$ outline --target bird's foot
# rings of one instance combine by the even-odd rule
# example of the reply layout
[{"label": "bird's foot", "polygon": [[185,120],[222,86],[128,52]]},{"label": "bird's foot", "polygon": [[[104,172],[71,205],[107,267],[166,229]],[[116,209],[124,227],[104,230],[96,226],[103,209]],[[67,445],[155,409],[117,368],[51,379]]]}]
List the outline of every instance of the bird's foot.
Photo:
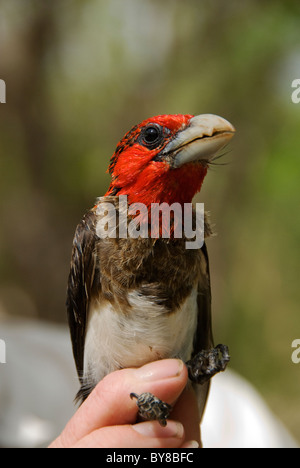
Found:
[{"label": "bird's foot", "polygon": [[228,347],[225,345],[220,344],[215,347],[209,350],[203,350],[196,355],[190,360],[186,363],[188,370],[190,380],[195,383],[203,384],[212,378],[216,374],[220,372],[225,370],[230,359]]},{"label": "bird's foot", "polygon": [[158,420],[159,424],[163,427],[167,425],[167,419],[172,409],[171,405],[162,401],[150,393],[143,393],[139,395],[134,393],[130,393],[130,397],[131,399],[135,398],[139,410],[139,414],[143,419],[148,420]]},{"label": "bird's foot", "polygon": [[[199,384],[203,384],[212,378],[216,374],[225,370],[230,359],[228,347],[225,345],[220,344],[209,350],[203,350],[186,363],[190,380],[195,383]],[[139,395],[135,393],[130,393],[130,397],[131,399],[135,398],[141,418],[147,420],[158,420],[161,426],[167,426],[167,418],[168,418],[172,409],[172,406],[156,397],[152,394],[147,392]]]}]

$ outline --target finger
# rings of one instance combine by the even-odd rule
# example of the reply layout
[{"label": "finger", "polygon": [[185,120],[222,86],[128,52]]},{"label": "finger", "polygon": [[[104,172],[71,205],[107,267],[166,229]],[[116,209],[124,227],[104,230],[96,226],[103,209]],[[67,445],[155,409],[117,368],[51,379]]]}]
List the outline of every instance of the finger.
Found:
[{"label": "finger", "polygon": [[186,442],[179,448],[184,449],[196,449],[200,447],[199,443],[197,441],[193,440]]},{"label": "finger", "polygon": [[183,427],[180,423],[170,420],[165,428],[161,427],[157,421],[152,421],[140,423],[133,425],[128,425],[104,427],[94,431],[80,440],[73,448],[162,448],[180,448],[184,439],[184,431]]},{"label": "finger", "polygon": [[74,445],[81,439],[97,429],[106,426],[130,424],[136,422],[137,408],[136,402],[129,397],[130,393],[134,392],[139,394],[145,392],[150,392],[154,394],[159,398],[171,404],[176,401],[186,384],[187,380],[187,371],[182,361],[175,359],[169,359],[167,360],[155,361],[137,369],[125,369],[111,373],[104,378],[96,387],[87,399],[81,406],[67,425],[59,438],[53,445],[59,445],[67,447]]}]

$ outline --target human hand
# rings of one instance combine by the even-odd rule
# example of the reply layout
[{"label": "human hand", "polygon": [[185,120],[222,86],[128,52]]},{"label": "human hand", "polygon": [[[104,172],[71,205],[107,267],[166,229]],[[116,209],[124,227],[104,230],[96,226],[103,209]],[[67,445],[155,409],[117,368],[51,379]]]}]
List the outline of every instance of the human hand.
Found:
[{"label": "human hand", "polygon": [[[147,364],[140,368],[134,368],[119,370],[107,375],[96,387],[70,420],[59,437],[48,448],[196,448],[200,442],[199,416],[195,392],[190,388],[186,388],[188,378],[187,369],[182,361],[175,359],[166,359]],[[130,392],[142,393],[149,392],[173,406],[171,418],[163,428],[157,421],[148,421],[136,423],[138,409],[135,401],[130,398]]]}]

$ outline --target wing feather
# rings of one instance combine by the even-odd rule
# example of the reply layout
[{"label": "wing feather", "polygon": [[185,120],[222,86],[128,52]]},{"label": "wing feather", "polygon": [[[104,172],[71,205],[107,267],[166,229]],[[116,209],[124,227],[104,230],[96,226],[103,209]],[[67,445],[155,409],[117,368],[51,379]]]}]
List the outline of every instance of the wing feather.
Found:
[{"label": "wing feather", "polygon": [[[212,324],[211,319],[211,290],[208,254],[206,244],[204,244],[201,250],[200,265],[201,274],[198,286],[198,316],[197,327],[194,339],[194,345],[192,357],[203,350],[213,348]],[[210,385],[210,380],[202,385],[196,384],[194,387],[197,394],[200,417],[200,421],[202,419],[208,397]]]},{"label": "wing feather", "polygon": [[90,298],[92,293],[96,287],[100,287],[100,281],[96,282],[95,279],[99,270],[99,266],[95,252],[97,237],[95,231],[96,216],[93,211],[89,211],[78,225],[75,232],[72,251],[71,262],[67,291],[67,311],[74,357],[78,374],[80,378],[82,377],[84,358],[84,345]]}]

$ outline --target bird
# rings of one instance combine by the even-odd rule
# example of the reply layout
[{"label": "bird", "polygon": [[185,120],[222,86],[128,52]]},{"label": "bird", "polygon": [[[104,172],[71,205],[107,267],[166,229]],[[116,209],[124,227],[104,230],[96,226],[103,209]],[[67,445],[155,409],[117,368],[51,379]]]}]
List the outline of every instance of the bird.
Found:
[{"label": "bird", "polygon": [[[145,221],[149,228],[148,236],[118,236],[117,232],[120,227],[122,197],[126,197],[127,205],[142,204],[150,211],[153,204],[185,207],[192,203],[194,195],[200,191],[209,167],[218,156],[219,151],[227,145],[235,133],[235,129],[230,122],[219,116],[211,114],[166,114],[149,118],[136,125],[120,140],[110,161],[108,171],[111,176],[109,188],[84,215],[77,227],[74,236],[67,290],[67,312],[74,357],[80,384],[75,400],[81,404],[104,377],[115,370],[132,367],[138,367],[156,360],[175,357],[183,360],[187,365],[190,379],[193,385],[199,384],[198,397],[200,420],[203,414],[208,394],[211,377],[226,368],[230,358],[227,346],[221,345],[214,347],[211,316],[211,289],[208,253],[205,240],[200,248],[187,249],[185,236],[175,237],[175,215],[171,216],[169,237],[164,235],[164,226],[160,226],[155,238],[151,237],[149,218]],[[161,425],[165,425],[171,409],[170,405],[161,401],[149,392],[138,396],[134,391],[129,396],[136,399],[140,414],[146,419],[158,419]],[[100,236],[99,232],[107,205],[114,207],[115,235]],[[212,231],[206,215],[204,225],[204,238],[209,237]],[[135,219],[142,223],[141,217],[131,215],[125,212],[126,226]],[[181,218],[177,223],[185,224]]]}]

